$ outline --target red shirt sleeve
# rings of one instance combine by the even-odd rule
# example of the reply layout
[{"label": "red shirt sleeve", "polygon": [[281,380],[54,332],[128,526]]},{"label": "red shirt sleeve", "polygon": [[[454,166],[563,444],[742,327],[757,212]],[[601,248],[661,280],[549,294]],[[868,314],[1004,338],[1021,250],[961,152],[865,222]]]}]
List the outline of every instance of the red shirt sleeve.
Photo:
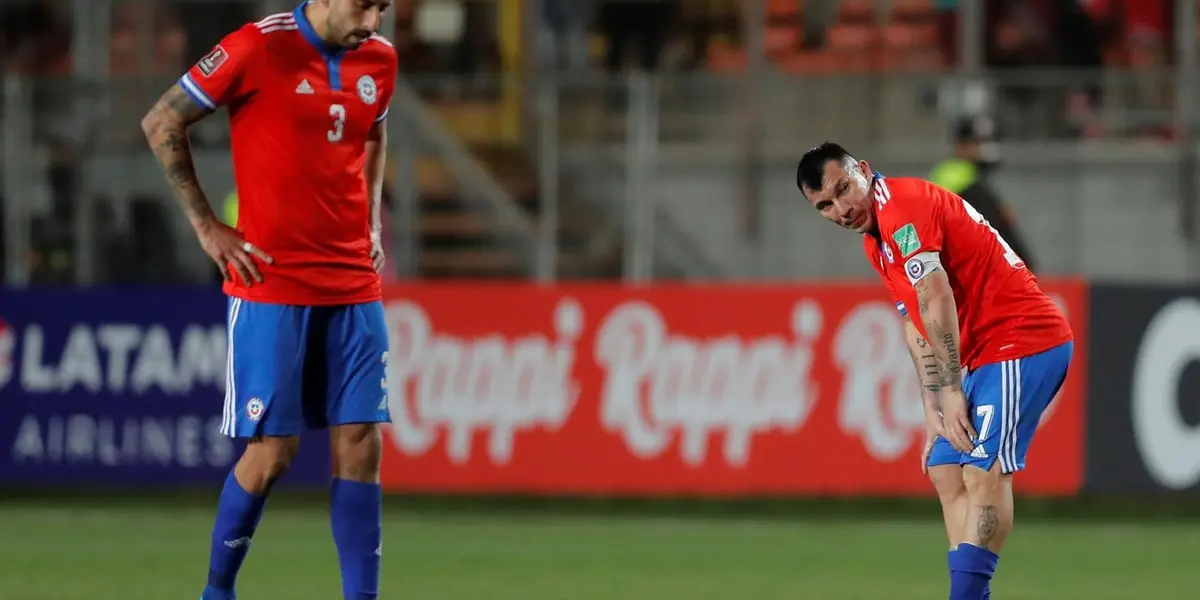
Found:
[{"label": "red shirt sleeve", "polygon": [[387,55],[386,59],[387,69],[380,86],[379,104],[375,123],[383,122],[388,116],[391,101],[395,90],[398,67],[398,58],[392,43],[381,36],[375,35],[376,39],[387,48]]},{"label": "red shirt sleeve", "polygon": [[[904,195],[893,201],[897,205],[889,208],[892,212],[881,230],[899,252],[898,260],[902,260],[923,252],[938,252],[942,251],[943,237],[940,207],[944,199],[939,195],[949,193],[925,182],[904,189]],[[898,191],[893,189],[894,195]]]},{"label": "red shirt sleeve", "polygon": [[180,78],[179,83],[182,88],[197,105],[209,110],[214,110],[221,106],[243,100],[254,92],[254,77],[249,74],[258,57],[263,38],[261,32],[253,24],[249,24],[228,35],[185,74]]}]

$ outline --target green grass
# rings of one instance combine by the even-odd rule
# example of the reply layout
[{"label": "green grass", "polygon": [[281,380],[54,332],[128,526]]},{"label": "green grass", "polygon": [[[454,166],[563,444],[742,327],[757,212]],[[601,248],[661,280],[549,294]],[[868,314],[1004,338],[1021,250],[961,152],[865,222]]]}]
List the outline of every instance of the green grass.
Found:
[{"label": "green grass", "polygon": [[[384,600],[828,600],[845,599],[929,600],[946,597],[945,542],[937,516],[882,520],[876,510],[859,519],[848,515],[759,519],[696,516],[679,517],[593,512],[436,510],[425,506],[388,507],[382,588]],[[85,502],[78,499],[58,503],[25,499],[0,505],[0,600],[156,600],[197,598],[205,576],[211,509],[206,502]],[[1122,600],[1195,598],[1196,557],[1200,555],[1200,523],[1037,521],[1019,526],[1003,558],[994,589],[996,600],[1039,599]],[[243,600],[336,600],[341,597],[337,566],[324,508],[313,502],[281,502],[269,508],[240,579],[239,594]]]}]

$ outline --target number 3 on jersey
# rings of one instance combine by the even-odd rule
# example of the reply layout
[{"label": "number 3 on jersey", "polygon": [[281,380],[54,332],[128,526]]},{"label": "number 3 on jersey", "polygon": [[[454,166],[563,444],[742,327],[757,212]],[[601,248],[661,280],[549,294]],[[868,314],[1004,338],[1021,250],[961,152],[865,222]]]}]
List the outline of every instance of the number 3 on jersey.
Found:
[{"label": "number 3 on jersey", "polygon": [[332,128],[327,131],[327,139],[330,143],[334,143],[338,142],[342,139],[346,115],[345,107],[340,104],[332,104],[329,108],[329,115],[332,119]]},{"label": "number 3 on jersey", "polygon": [[1024,261],[1020,257],[1003,238],[995,228],[968,202],[960,198],[964,208],[970,218],[976,222],[988,228],[994,236],[1004,251],[1004,256],[1007,262],[1016,269],[1024,265]]}]

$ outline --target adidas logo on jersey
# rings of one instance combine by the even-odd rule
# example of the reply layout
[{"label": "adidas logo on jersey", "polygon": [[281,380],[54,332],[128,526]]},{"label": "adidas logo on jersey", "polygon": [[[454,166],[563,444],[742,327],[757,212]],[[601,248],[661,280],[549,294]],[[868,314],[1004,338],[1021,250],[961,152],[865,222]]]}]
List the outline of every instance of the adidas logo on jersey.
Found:
[{"label": "adidas logo on jersey", "polygon": [[295,90],[295,94],[313,94],[314,90],[306,78],[300,83]]},{"label": "adidas logo on jersey", "polygon": [[976,446],[970,454],[970,457],[978,459],[987,459],[988,455],[982,446]]}]

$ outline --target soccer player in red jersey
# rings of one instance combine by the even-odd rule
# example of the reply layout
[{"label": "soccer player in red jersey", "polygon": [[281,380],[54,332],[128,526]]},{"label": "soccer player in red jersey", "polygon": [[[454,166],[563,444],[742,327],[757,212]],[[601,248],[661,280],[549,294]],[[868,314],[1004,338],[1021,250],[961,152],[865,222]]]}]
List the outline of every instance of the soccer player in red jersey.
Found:
[{"label": "soccer player in red jersey", "polygon": [[[381,550],[380,423],[389,420],[386,373],[388,343],[381,299],[380,207],[386,144],[385,121],[396,78],[397,58],[392,45],[376,33],[392,0],[312,0],[290,12],[269,16],[229,34],[165,93],[143,120],[143,129],[204,249],[223,272],[228,304],[228,366],[223,434],[249,440],[245,451],[225,482],[213,531],[208,580],[202,600],[233,600],[235,578],[247,553],[269,491],[296,452],[302,431],[329,428],[332,447],[331,525],[341,567],[344,598],[357,600],[377,598]],[[228,108],[239,211],[236,229],[223,225],[213,212],[197,179],[188,143],[187,128],[221,106]]]},{"label": "soccer player in red jersey", "polygon": [[923,385],[927,433],[921,468],[930,475],[942,504],[949,543],[950,600],[980,600],[990,597],[990,585],[1001,549],[1013,524],[1012,475],[1025,467],[1025,456],[1041,416],[1064,382],[1073,351],[1073,333],[1057,305],[1044,293],[1022,261],[973,207],[951,192],[918,178],[886,178],[836,144],[827,143],[809,150],[798,164],[797,185],[813,207],[829,220],[862,235],[866,257],[882,277],[905,321],[908,345]]}]

